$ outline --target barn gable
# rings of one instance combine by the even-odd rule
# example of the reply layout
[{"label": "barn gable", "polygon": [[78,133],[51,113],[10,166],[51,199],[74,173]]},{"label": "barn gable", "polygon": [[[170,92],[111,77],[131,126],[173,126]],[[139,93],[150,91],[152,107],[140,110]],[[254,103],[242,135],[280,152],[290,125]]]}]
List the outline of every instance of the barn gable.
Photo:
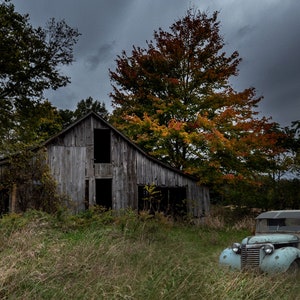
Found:
[{"label": "barn gable", "polygon": [[117,210],[130,207],[134,209],[142,208],[141,202],[144,197],[144,186],[153,184],[160,190],[166,204],[176,201],[180,201],[180,197],[188,200],[188,212],[198,217],[209,210],[209,195],[207,187],[199,186],[196,179],[181,172],[163,163],[148,155],[112,126],[98,115],[91,112],[60,133],[45,142],[42,146],[47,149],[47,159],[52,174],[57,183],[57,187],[59,192],[68,196],[74,203],[75,211],[81,211],[90,206],[98,204]]}]

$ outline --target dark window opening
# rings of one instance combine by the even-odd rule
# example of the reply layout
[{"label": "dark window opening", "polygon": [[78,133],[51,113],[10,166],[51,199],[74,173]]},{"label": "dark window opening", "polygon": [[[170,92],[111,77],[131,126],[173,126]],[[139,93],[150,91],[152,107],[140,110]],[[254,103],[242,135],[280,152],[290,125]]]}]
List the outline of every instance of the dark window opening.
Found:
[{"label": "dark window opening", "polygon": [[97,205],[105,207],[107,209],[112,209],[112,180],[110,179],[96,179],[96,203]]},{"label": "dark window opening", "polygon": [[85,199],[84,203],[86,211],[89,207],[89,180],[86,180],[85,183]]},{"label": "dark window opening", "polygon": [[286,228],[285,219],[268,219],[267,222],[269,230],[270,231],[276,231],[285,230],[282,228]]},{"label": "dark window opening", "polygon": [[267,222],[268,222],[268,226],[270,227],[274,226],[272,227],[276,226],[274,227],[280,227],[285,226],[285,219],[268,219]]},{"label": "dark window opening", "polygon": [[0,190],[0,215],[1,215],[5,214],[9,212],[9,190],[7,189],[4,189]]},{"label": "dark window opening", "polygon": [[111,131],[108,129],[94,129],[94,162],[97,163],[110,163],[111,161]]},{"label": "dark window opening", "polygon": [[155,187],[155,193],[151,195],[148,193],[144,186],[138,186],[138,205],[139,211],[143,210],[150,211],[150,213],[158,212],[162,212],[166,215],[170,215],[175,217],[178,216],[183,216],[187,214],[186,191],[186,187],[169,187]]}]

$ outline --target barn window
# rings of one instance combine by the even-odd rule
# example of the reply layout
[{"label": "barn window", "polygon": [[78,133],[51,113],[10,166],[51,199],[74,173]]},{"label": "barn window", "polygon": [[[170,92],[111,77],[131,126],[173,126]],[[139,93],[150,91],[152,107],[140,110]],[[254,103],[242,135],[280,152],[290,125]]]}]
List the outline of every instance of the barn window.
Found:
[{"label": "barn window", "polygon": [[107,209],[111,209],[112,207],[112,179],[96,179],[96,204],[104,207]]},{"label": "barn window", "polygon": [[156,187],[156,195],[152,201],[150,206],[149,195],[144,186],[139,186],[138,191],[138,200],[139,210],[148,210],[152,213],[156,211],[162,212],[167,215],[178,216],[182,216],[187,214],[186,195],[186,187]]},{"label": "barn window", "polygon": [[94,129],[94,162],[97,163],[110,163],[111,161],[111,133],[109,129]]}]

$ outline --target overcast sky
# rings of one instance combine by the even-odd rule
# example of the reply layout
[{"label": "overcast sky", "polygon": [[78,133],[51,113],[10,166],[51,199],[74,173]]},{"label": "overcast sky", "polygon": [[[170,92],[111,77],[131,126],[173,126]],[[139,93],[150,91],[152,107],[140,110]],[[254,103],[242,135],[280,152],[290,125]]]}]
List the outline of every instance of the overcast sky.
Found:
[{"label": "overcast sky", "polygon": [[71,26],[77,28],[82,35],[75,47],[75,61],[71,66],[61,69],[64,73],[71,77],[71,84],[56,91],[46,93],[48,98],[55,106],[64,109],[74,109],[79,101],[90,96],[97,100],[106,103],[106,108],[111,109],[111,101],[109,97],[111,87],[108,70],[115,68],[115,58],[125,49],[129,55],[133,46],[145,46],[145,41],[153,38],[153,32],[160,27],[165,30],[179,18],[184,16],[188,8],[194,7],[209,14],[219,10],[219,20],[221,24],[221,33],[226,44],[225,50],[228,55],[237,50],[243,60],[239,67],[239,75],[233,82],[233,87],[239,91],[249,87],[255,87],[258,96],[265,96],[258,109],[261,114],[268,117],[284,126],[289,126],[292,121],[300,120],[300,94],[298,90],[300,85],[300,0],[294,0],[150,0],[36,0],[11,0],[19,13],[28,13],[33,26],[44,25],[52,16],[58,20],[63,19]]}]

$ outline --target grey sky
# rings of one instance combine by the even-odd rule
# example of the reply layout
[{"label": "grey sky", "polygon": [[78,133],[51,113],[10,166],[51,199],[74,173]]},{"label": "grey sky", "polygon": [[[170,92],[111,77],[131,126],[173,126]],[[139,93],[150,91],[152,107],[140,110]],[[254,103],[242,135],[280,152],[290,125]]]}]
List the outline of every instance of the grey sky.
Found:
[{"label": "grey sky", "polygon": [[300,96],[298,90],[300,83],[300,36],[298,32],[300,27],[300,0],[192,0],[188,1],[182,0],[77,0],[11,0],[19,13],[28,13],[32,24],[44,26],[51,17],[58,19],[65,19],[70,26],[77,27],[81,35],[78,43],[75,48],[75,61],[72,66],[66,67],[61,70],[71,77],[72,83],[66,87],[46,94],[49,99],[55,106],[65,109],[74,109],[79,101],[90,96],[100,101],[104,101],[109,110],[111,103],[109,96],[111,89],[108,72],[109,68],[114,69],[116,56],[124,50],[130,53],[132,46],[145,46],[146,40],[152,39],[154,31],[161,27],[166,30],[174,21],[183,16],[189,7],[195,7],[210,14],[216,10],[220,12],[221,33],[226,44],[225,49],[228,55],[237,50],[243,60],[239,67],[240,75],[231,82],[238,91],[251,86],[256,89],[258,96],[265,96],[258,109],[262,114],[285,126],[290,125],[292,121],[300,120]]}]

